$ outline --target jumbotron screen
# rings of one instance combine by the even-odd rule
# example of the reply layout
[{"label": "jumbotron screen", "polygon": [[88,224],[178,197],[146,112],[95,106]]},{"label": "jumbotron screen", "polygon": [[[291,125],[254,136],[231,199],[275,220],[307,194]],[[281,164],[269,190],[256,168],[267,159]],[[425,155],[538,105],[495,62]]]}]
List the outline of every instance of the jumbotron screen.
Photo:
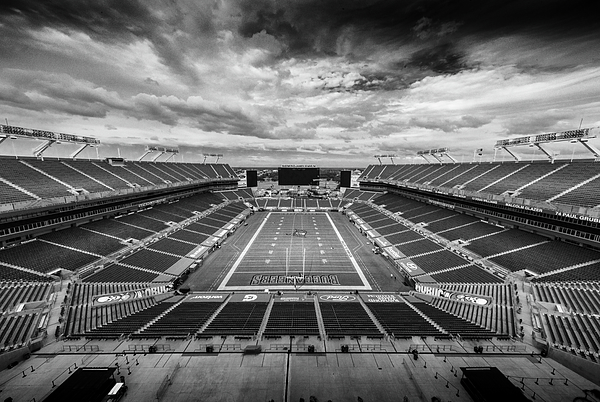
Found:
[{"label": "jumbotron screen", "polygon": [[278,169],[278,181],[279,185],[311,186],[319,184],[318,180],[320,177],[320,172],[319,168],[311,165],[312,166],[283,166]]}]

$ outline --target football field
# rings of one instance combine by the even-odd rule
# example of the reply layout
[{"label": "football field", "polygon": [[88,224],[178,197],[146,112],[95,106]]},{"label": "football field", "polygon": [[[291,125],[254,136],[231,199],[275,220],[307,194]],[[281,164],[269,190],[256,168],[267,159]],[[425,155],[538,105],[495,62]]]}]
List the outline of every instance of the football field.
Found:
[{"label": "football field", "polygon": [[371,290],[371,287],[355,258],[330,217],[327,213],[284,213],[270,212],[264,217],[257,230],[233,262],[218,289],[225,290],[288,289],[342,290]]}]

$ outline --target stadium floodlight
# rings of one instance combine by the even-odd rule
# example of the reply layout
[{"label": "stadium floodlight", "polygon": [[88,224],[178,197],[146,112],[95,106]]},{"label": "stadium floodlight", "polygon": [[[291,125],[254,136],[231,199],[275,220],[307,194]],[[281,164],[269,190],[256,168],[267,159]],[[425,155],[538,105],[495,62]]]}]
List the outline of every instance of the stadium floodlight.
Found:
[{"label": "stadium floodlight", "polygon": [[225,155],[221,154],[209,153],[205,153],[203,154],[204,158],[203,163],[204,165],[206,162],[207,157],[212,156],[217,158],[215,162],[216,163],[218,163],[219,159]]},{"label": "stadium floodlight", "polygon": [[381,158],[389,158],[391,159],[391,163],[394,164],[393,158],[398,156],[394,154],[379,154],[373,156],[378,159],[380,166],[382,163]]},{"label": "stadium floodlight", "polygon": [[417,155],[423,157],[428,163],[432,163],[427,159],[426,155],[433,157],[435,160],[441,164],[443,163],[443,157],[445,156],[449,158],[453,163],[458,163],[453,157],[449,155],[449,148],[436,148],[434,149],[426,150],[417,152]]},{"label": "stadium floodlight", "polygon": [[25,138],[45,141],[43,143],[33,149],[32,152],[35,157],[41,157],[46,150],[54,144],[60,144],[63,142],[79,144],[83,145],[81,150],[75,154],[75,156],[87,146],[101,143],[100,141],[92,137],[82,136],[49,131],[7,125],[0,125],[0,143],[8,138],[12,139]]},{"label": "stadium floodlight", "polygon": [[580,143],[597,158],[600,157],[600,151],[595,147],[589,143],[589,139],[597,137],[597,133],[600,127],[593,127],[574,130],[570,130],[561,132],[549,133],[527,136],[510,139],[499,140],[496,142],[495,149],[503,149],[513,157],[517,161],[522,160],[515,152],[508,149],[520,146],[527,146],[539,148],[553,163],[555,155],[544,149],[540,144],[543,144],[568,141],[572,143]]}]

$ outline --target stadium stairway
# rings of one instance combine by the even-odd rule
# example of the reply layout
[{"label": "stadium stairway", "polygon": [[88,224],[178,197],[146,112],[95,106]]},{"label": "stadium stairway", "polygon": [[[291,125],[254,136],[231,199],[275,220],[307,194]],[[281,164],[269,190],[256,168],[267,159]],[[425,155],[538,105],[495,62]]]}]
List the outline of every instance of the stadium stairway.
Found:
[{"label": "stadium stairway", "polygon": [[412,255],[408,258],[415,258],[424,256],[429,255],[440,252],[445,250],[446,249],[442,248],[441,249],[430,251],[419,254]]},{"label": "stadium stairway", "polygon": [[[502,229],[504,230],[500,230],[500,231],[487,234],[477,237],[469,239],[468,240],[469,242],[481,239],[487,237],[502,233],[507,231],[511,229]],[[473,223],[478,223],[476,222],[475,222]],[[455,228],[454,228],[452,229],[457,229]]]},{"label": "stadium stairway", "polygon": [[36,167],[22,160],[20,162],[26,166],[36,171],[54,181],[66,187],[70,193],[71,192],[74,195],[78,194],[74,187],[69,184],[62,181],[55,177],[50,175],[43,170]]},{"label": "stadium stairway", "polygon": [[358,300],[371,319],[372,321],[381,333],[387,335],[387,332],[383,326],[375,316],[371,310],[369,309],[364,301],[361,297],[357,297]]},{"label": "stadium stairway", "polygon": [[568,164],[564,164],[553,170],[531,181],[516,189],[515,192],[514,196],[518,196],[520,192],[521,192],[526,188],[538,182],[555,173],[568,166]]},{"label": "stadium stairway", "polygon": [[473,265],[472,263],[466,263],[466,264],[458,266],[447,268],[440,270],[429,272],[427,272],[420,276],[427,276],[441,273],[453,271],[464,268],[468,266]]},{"label": "stadium stairway", "polygon": [[501,166],[502,165],[495,165],[490,169],[486,170],[482,173],[461,184],[457,186],[454,186],[455,188],[462,189],[467,185],[472,182],[489,173]]},{"label": "stadium stairway", "polygon": [[599,263],[600,263],[600,260],[592,260],[594,261],[589,261],[562,268],[544,273],[537,276],[535,277],[537,278],[541,278],[553,275],[559,273],[564,272],[594,264]]},{"label": "stadium stairway", "polygon": [[139,334],[145,330],[150,326],[169,313],[185,301],[186,297],[184,296],[178,301],[174,303],[171,304],[173,305],[148,322],[143,326],[133,333],[138,334]]},{"label": "stadium stairway", "polygon": [[4,183],[24,193],[37,200],[41,200],[42,198],[31,192],[30,192],[23,188],[5,179],[0,177],[0,182]]},{"label": "stadium stairway", "polygon": [[[79,226],[79,228],[96,234],[101,235],[115,239],[121,241],[125,239],[123,239],[113,235],[97,231],[87,228],[83,226]],[[124,246],[125,248],[125,245]]]},{"label": "stadium stairway", "polygon": [[481,192],[482,192],[486,190],[488,188],[493,186],[511,176],[530,166],[531,165],[527,164],[518,169],[513,171],[493,182],[478,190],[476,191]]},{"label": "stadium stairway", "polygon": [[111,191],[115,191],[115,189],[113,188],[101,181],[72,166],[65,162],[61,162],[62,164],[75,171],[82,175],[87,177],[91,180],[101,185],[106,187]]},{"label": "stadium stairway", "polygon": [[463,228],[467,226],[475,224],[481,222],[479,221],[473,221],[475,222],[470,222],[462,225],[451,227],[447,229],[438,232],[434,232],[438,235],[444,236],[442,234],[442,233],[455,230],[458,229]]},{"label": "stadium stairway", "polygon": [[500,256],[508,254],[527,249],[540,245],[545,244],[550,242],[550,240],[546,240],[548,241],[544,241],[537,243],[528,245],[518,248],[512,249],[482,258],[482,260],[487,260]]},{"label": "stadium stairway", "polygon": [[230,293],[227,297],[215,311],[210,318],[207,319],[203,326],[199,329],[198,330],[195,335],[197,336],[202,334],[207,327],[211,324],[215,317],[217,317],[231,298],[231,294]]},{"label": "stadium stairway", "polygon": [[163,272],[153,270],[128,264],[119,262],[118,261],[117,265],[120,265],[133,269],[150,273],[158,275],[164,275],[175,278],[177,276]]},{"label": "stadium stairway", "polygon": [[53,245],[59,247],[60,247],[68,249],[85,254],[91,255],[98,258],[103,258],[104,256],[80,249],[73,247],[57,243],[52,242],[44,239],[38,238],[38,241]]},{"label": "stadium stairway", "polygon": [[587,179],[568,189],[546,200],[546,202],[551,202],[575,190],[578,188],[583,186],[599,178],[600,178],[600,174],[599,174]]},{"label": "stadium stairway", "polygon": [[275,301],[275,298],[271,297],[268,304],[263,317],[263,320],[259,329],[257,333],[257,339],[262,339],[262,335],[265,330],[268,323],[272,308]]},{"label": "stadium stairway", "polygon": [[323,321],[323,319],[320,308],[319,308],[317,299],[315,296],[314,301],[314,307],[315,309],[318,326],[321,339],[327,339],[325,327]]},{"label": "stadium stairway", "polygon": [[415,299],[420,301],[419,299],[414,296],[410,295],[411,296],[401,296],[405,303],[422,317],[428,322],[432,325],[438,330],[444,334],[450,336],[450,334],[443,328],[411,303],[411,299]]}]

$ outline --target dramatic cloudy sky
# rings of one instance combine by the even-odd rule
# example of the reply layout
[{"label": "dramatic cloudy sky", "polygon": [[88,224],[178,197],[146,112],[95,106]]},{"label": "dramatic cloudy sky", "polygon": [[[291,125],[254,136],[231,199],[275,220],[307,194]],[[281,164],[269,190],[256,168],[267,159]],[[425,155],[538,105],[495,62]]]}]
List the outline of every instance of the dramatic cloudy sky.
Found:
[{"label": "dramatic cloudy sky", "polygon": [[[231,165],[275,166],[284,163],[316,163],[322,166],[364,166],[375,161],[373,154],[398,154],[398,161],[410,161],[418,150],[448,146],[457,159],[469,160],[476,148],[484,148],[488,157],[497,139],[577,128],[583,118],[583,127],[600,126],[600,19],[588,1],[524,0],[441,0],[160,0],[4,0],[0,6],[0,117],[15,125],[98,137],[105,146],[99,149],[101,156],[119,151],[131,158],[141,155],[142,145],[178,146],[183,153],[176,159],[195,160],[203,153],[223,153]],[[34,145],[8,141],[0,145],[1,153],[18,152]],[[564,156],[584,154],[570,144],[552,149]],[[64,152],[69,147],[62,145],[49,154]]]}]

